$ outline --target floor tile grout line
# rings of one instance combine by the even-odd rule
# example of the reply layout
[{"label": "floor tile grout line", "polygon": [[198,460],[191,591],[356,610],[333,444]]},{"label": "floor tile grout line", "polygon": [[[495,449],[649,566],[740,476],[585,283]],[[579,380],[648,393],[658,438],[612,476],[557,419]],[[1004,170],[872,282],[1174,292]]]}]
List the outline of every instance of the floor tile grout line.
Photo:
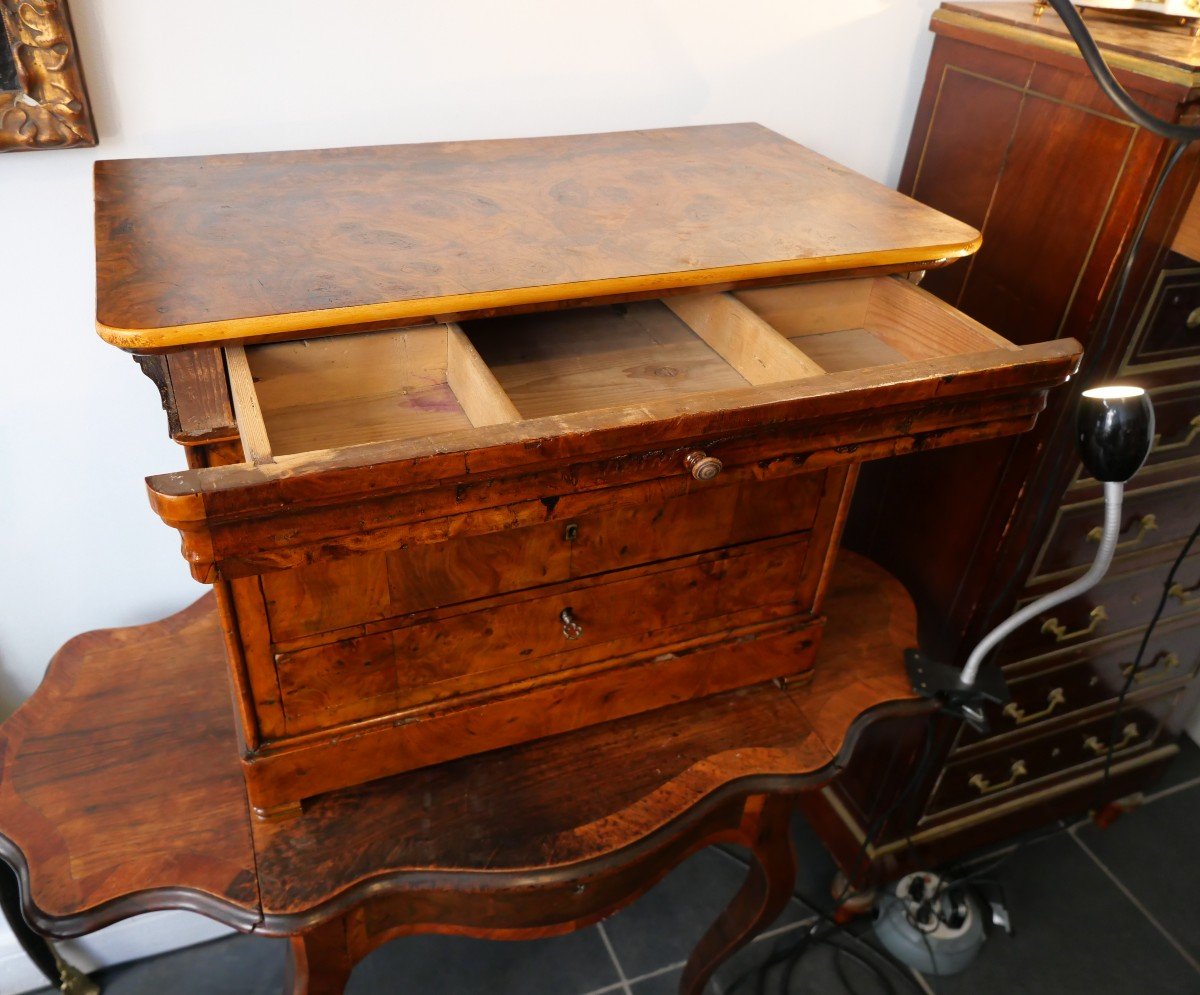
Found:
[{"label": "floor tile grout line", "polygon": [[581,994],[584,995],[615,995],[615,993],[621,993],[624,995],[628,990],[621,981],[613,984],[589,991]]},{"label": "floor tile grout line", "polygon": [[1070,835],[1075,842],[1096,865],[1116,886],[1122,893],[1171,945],[1197,973],[1200,973],[1200,964],[1159,921],[1089,846],[1081,840],[1075,832],[1071,830]]},{"label": "floor tile grout line", "polygon": [[1182,791],[1200,787],[1200,776],[1173,786],[1163,789],[1159,791],[1145,796],[1143,800],[1143,804],[1149,804],[1161,799],[1171,796]]},{"label": "floor tile grout line", "polygon": [[820,921],[820,917],[814,916],[775,928],[763,932],[754,938],[754,943],[774,938],[812,925]]},{"label": "floor tile grout line", "polygon": [[687,961],[678,961],[655,970],[627,979],[630,986],[655,978],[686,966]]},{"label": "floor tile grout line", "polygon": [[632,995],[629,981],[620,962],[613,945],[605,929],[602,921],[595,926],[605,946],[618,975],[621,990],[627,995]]}]

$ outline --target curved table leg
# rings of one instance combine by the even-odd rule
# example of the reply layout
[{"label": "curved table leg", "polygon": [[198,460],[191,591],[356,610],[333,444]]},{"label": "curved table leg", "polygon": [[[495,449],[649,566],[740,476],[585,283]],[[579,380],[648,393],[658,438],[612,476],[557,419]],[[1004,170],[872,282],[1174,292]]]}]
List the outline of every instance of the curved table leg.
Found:
[{"label": "curved table leg", "polygon": [[357,958],[351,952],[347,941],[345,917],[339,917],[309,932],[290,938],[287,966],[284,988],[285,995],[342,995]]},{"label": "curved table leg", "polygon": [[747,799],[741,830],[753,857],[750,869],[743,885],[696,946],[685,967],[680,984],[680,995],[701,995],[712,974],[733,954],[748,943],[782,913],[793,893],[796,873],[796,858],[789,826],[794,803],[789,795],[755,795]]},{"label": "curved table leg", "polygon": [[100,990],[98,985],[77,969],[59,957],[46,939],[29,927],[20,908],[19,882],[16,874],[6,862],[0,860],[0,908],[19,944],[30,959],[51,984],[67,995],[98,995]]}]

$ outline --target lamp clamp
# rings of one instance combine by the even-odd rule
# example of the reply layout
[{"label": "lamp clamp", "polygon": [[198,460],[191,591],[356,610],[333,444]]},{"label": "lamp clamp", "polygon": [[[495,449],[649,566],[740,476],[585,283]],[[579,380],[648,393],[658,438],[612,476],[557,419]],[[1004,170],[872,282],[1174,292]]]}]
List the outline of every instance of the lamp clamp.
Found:
[{"label": "lamp clamp", "polygon": [[961,719],[982,735],[990,731],[984,707],[988,703],[1002,705],[1011,700],[1011,695],[1000,669],[993,667],[981,668],[973,684],[964,684],[959,669],[932,659],[917,649],[910,649],[905,652],[906,669],[914,692],[924,698],[939,701],[943,711]]}]

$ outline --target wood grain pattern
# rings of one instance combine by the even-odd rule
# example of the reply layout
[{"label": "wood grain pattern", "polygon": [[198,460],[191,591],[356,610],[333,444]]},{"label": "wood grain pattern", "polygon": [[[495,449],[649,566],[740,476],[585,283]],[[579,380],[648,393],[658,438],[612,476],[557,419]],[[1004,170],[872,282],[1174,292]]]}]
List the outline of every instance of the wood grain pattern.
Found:
[{"label": "wood grain pattern", "polygon": [[[310,928],[376,896],[403,895],[413,928],[447,924],[485,936],[508,913],[508,929],[611,912],[618,894],[576,889],[575,874],[619,876],[621,867],[638,867],[618,908],[671,866],[659,849],[667,839],[688,839],[728,801],[749,791],[812,788],[834,775],[833,762],[867,723],[859,714],[888,702],[910,702],[900,652],[916,638],[913,603],[895,581],[859,557],[845,557],[829,595],[830,627],[812,683],[783,689],[770,684],[370,784],[320,798],[290,823],[254,823],[253,834],[236,760],[236,738],[223,677],[221,637],[211,597],[159,624],[77,637],[59,653],[42,686],[0,730],[0,853],[21,871],[24,911],[41,931],[65,938],[151,908],[194,908],[240,929],[286,935]],[[519,881],[536,899],[533,905],[505,904],[502,895]],[[154,748],[146,750],[147,730],[165,730]],[[593,790],[577,790],[584,776]]]},{"label": "wood grain pattern", "polygon": [[663,302],[712,348],[722,356],[749,384],[756,385],[793,380],[822,375],[826,371],[797,348],[790,346],[779,332],[733,296],[726,294],[690,295],[667,299]]},{"label": "wood grain pattern", "polygon": [[273,640],[295,650],[297,640],[354,626],[356,632],[373,621],[475,600],[767,538],[812,527],[824,485],[823,471],[776,479],[715,487],[646,501],[576,511],[569,506],[551,520],[534,525],[322,561],[261,575]]},{"label": "wood grain pattern", "polygon": [[450,323],[447,327],[447,381],[472,425],[479,427],[518,421],[521,415],[459,325]]},{"label": "wood grain pattern", "polygon": [[510,307],[872,266],[907,269],[968,254],[978,246],[975,230],[912,202],[763,128],[742,124],[567,137],[96,163],[99,331],[107,340],[128,350],[150,352],[198,344],[295,336],[392,320],[414,323]]},{"label": "wood grain pattern", "polygon": [[226,367],[229,379],[230,392],[244,454],[251,463],[258,465],[272,461],[273,457],[271,441],[268,434],[255,380],[244,349],[240,346],[231,346],[225,350]]},{"label": "wood grain pattern", "polygon": [[151,907],[208,908],[237,928],[249,928],[260,918],[246,802],[224,672],[222,639],[211,595],[176,616],[144,626],[91,632],[72,639],[56,655],[39,690],[0,728],[0,849],[24,871],[22,896],[32,924],[54,935],[76,935]]},{"label": "wood grain pattern", "polygon": [[680,399],[693,395],[745,387],[748,382],[662,302],[640,302],[628,305],[569,310],[467,323],[465,327],[479,353],[523,417],[530,419],[621,406],[634,406],[655,400]]},{"label": "wood grain pattern", "polygon": [[1200,197],[1193,195],[1171,247],[1173,251],[1191,260],[1200,260]]},{"label": "wood grain pattern", "polygon": [[[411,720],[425,713],[413,708],[472,696],[471,704],[482,704],[489,695],[511,695],[521,686],[571,679],[573,669],[638,654],[671,654],[704,631],[696,624],[754,609],[761,614],[809,611],[810,605],[796,605],[808,543],[786,540],[780,543],[757,543],[726,555],[709,553],[666,570],[651,568],[617,572],[601,579],[551,586],[465,611],[401,619],[397,628],[275,655],[290,733],[329,728],[346,719],[393,713]],[[560,614],[566,609],[577,618],[582,632],[575,638],[566,638]],[[605,705],[600,703],[573,721],[604,720]],[[677,700],[692,696],[692,688],[681,684],[674,693]],[[475,736],[481,746],[487,733],[481,720],[476,723]],[[509,723],[518,734],[523,723],[511,719]]]}]

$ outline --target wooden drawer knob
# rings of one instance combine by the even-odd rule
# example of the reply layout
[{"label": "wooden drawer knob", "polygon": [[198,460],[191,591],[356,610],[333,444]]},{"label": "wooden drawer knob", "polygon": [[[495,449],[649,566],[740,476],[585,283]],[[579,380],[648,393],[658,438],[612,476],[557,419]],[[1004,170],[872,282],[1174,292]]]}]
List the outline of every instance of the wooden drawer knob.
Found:
[{"label": "wooden drawer knob", "polygon": [[695,480],[702,481],[712,480],[720,474],[724,466],[720,459],[707,455],[701,451],[692,451],[685,459],[685,464]]}]

